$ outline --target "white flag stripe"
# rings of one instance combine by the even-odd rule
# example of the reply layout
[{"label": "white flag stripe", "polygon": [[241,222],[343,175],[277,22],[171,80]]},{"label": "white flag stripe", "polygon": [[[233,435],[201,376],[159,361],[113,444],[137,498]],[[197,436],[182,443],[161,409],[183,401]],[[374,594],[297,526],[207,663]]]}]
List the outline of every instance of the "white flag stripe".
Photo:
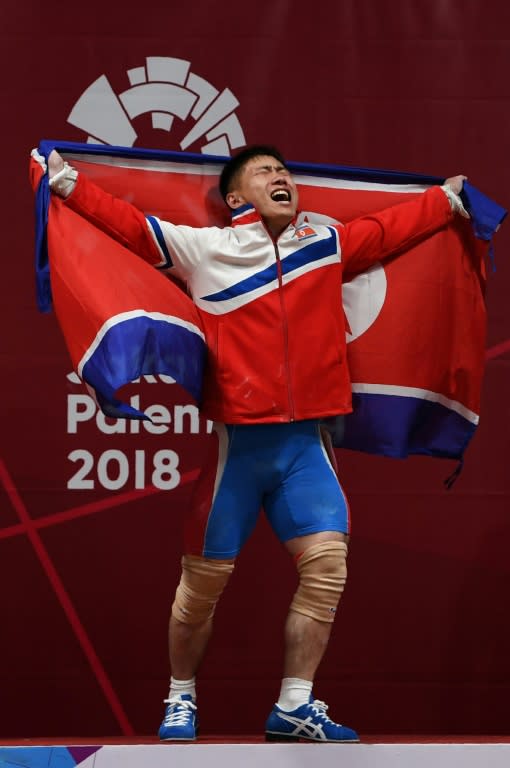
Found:
[{"label": "white flag stripe", "polygon": [[378,192],[407,193],[423,193],[432,185],[406,184],[394,184],[357,180],[348,180],[331,176],[309,175],[293,175],[294,181],[299,185],[324,187],[338,189]]},{"label": "white flag stripe", "polygon": [[360,394],[374,394],[391,395],[403,397],[413,397],[419,399],[438,403],[457,413],[475,425],[479,423],[479,415],[467,408],[457,401],[449,399],[439,393],[420,388],[383,384],[374,384],[360,383],[356,382],[351,384],[352,392]]},{"label": "white flag stripe", "polygon": [[[106,165],[110,167],[124,168],[163,173],[194,175],[219,176],[224,165],[215,163],[198,163],[163,161],[159,159],[121,157],[104,154],[97,155],[68,152],[62,149],[61,154],[68,162],[85,162],[98,165]],[[396,183],[395,184],[337,178],[333,176],[323,175],[309,175],[294,173],[293,178],[297,185],[325,187],[335,189],[339,189],[380,192],[404,193],[423,193],[430,185],[412,183],[408,184]]]},{"label": "white flag stripe", "polygon": [[166,322],[171,325],[176,325],[184,328],[191,332],[197,334],[205,343],[205,337],[202,331],[196,326],[177,317],[157,312],[146,312],[143,310],[132,310],[132,311],[121,313],[110,318],[105,322],[97,334],[82,358],[77,368],[78,375],[82,376],[83,367],[94,353],[107,332],[113,327],[123,322],[140,317],[146,317],[152,320]]},{"label": "white flag stripe", "polygon": [[60,154],[69,162],[86,162],[95,165],[107,165],[108,167],[125,168],[146,171],[175,174],[219,176],[223,166],[218,164],[188,163],[165,161],[158,159],[152,159],[120,157],[109,155],[90,155],[79,153],[73,153],[62,150]]}]

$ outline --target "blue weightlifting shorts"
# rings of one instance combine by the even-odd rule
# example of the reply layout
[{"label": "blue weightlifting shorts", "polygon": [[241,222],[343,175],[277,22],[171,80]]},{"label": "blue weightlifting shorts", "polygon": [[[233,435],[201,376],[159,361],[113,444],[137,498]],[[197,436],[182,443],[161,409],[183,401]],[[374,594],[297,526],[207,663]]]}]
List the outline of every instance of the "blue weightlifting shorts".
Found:
[{"label": "blue weightlifting shorts", "polygon": [[322,439],[318,419],[279,424],[233,425],[214,424],[213,447],[197,480],[185,524],[185,553],[220,559],[235,558],[255,527],[261,507],[280,542],[284,542],[295,537],[326,531],[349,532],[349,511],[348,502],[329,459]]}]

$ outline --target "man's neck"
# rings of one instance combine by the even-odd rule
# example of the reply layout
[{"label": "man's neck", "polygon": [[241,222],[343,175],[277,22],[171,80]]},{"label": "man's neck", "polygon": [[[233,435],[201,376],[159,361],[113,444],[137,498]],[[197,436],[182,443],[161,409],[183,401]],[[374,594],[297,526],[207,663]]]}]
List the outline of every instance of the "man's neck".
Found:
[{"label": "man's neck", "polygon": [[272,237],[276,240],[288,226],[292,222],[292,217],[271,218],[271,219],[263,217],[264,224],[270,233]]}]

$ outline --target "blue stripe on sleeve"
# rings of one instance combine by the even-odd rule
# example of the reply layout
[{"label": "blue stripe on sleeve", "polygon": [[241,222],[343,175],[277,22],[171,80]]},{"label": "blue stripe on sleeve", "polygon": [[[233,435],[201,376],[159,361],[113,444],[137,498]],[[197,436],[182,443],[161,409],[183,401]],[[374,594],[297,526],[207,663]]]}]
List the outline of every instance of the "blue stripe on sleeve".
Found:
[{"label": "blue stripe on sleeve", "polygon": [[173,264],[170,253],[167,247],[158,219],[155,217],[148,215],[146,218],[151,228],[156,241],[162,253],[165,260],[165,264],[159,267],[171,267]]}]

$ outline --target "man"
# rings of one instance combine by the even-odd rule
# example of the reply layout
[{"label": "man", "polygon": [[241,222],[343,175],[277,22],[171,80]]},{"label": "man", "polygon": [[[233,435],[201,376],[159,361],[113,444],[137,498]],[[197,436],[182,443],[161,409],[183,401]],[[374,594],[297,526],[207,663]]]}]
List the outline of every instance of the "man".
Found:
[{"label": "man", "polygon": [[158,733],[161,740],[194,740],[198,730],[195,678],[210,638],[214,609],[232,572],[236,556],[254,528],[260,507],[297,566],[300,581],[286,619],[284,667],[279,697],[266,722],[266,739],[358,742],[356,731],[330,720],[326,705],[312,696],[313,681],[328,642],[336,610],[345,584],[349,521],[348,503],[334,471],[320,420],[351,412],[351,397],[341,296],[342,273],[356,273],[445,227],[457,211],[465,215],[459,196],[465,176],[457,176],[413,200],[340,226],[315,225],[298,214],[298,190],[281,154],[274,147],[256,146],[245,149],[225,164],[219,188],[233,215],[232,227],[191,228],[161,221],[100,190],[53,151],[48,161],[51,190],[65,199],[67,205],[159,269],[168,270],[185,282],[202,319],[208,350],[202,413],[214,422],[216,442],[196,485],[186,523],[182,575],[172,608],[169,631],[169,652],[172,675],[165,716]]}]

